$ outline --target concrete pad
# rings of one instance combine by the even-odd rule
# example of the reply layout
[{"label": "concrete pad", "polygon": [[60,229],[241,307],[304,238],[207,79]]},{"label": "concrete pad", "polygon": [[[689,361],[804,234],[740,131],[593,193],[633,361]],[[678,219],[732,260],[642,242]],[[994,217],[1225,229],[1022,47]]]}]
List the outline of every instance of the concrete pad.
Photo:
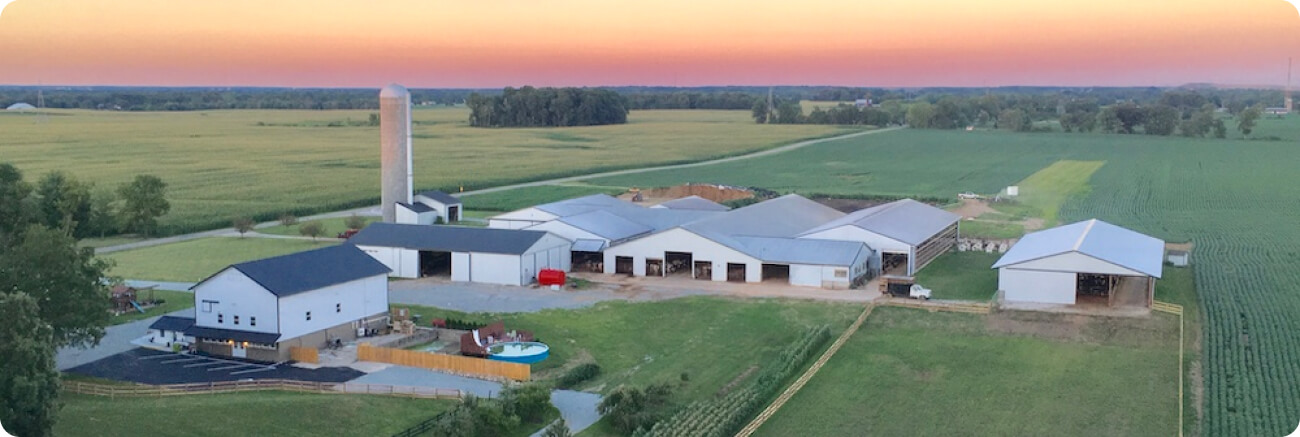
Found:
[{"label": "concrete pad", "polygon": [[375,373],[386,369],[393,366],[391,364],[365,361],[359,361],[349,364],[348,367],[365,373]]}]

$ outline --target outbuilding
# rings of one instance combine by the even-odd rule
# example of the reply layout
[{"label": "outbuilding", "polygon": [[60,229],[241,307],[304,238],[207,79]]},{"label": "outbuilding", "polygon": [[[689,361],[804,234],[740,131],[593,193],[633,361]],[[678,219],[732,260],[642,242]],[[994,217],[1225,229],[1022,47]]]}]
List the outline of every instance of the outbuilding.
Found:
[{"label": "outbuilding", "polygon": [[194,342],[194,338],[185,333],[195,324],[195,319],[191,318],[164,315],[149,326],[147,333],[148,346],[159,349],[172,350],[177,347],[186,348]]},{"label": "outbuilding", "polygon": [[959,233],[960,216],[911,199],[903,199],[853,212],[815,227],[800,234],[800,238],[852,241],[863,242],[877,251],[878,263],[886,274],[897,274],[912,276],[940,255],[951,249],[956,243]]},{"label": "outbuilding", "polygon": [[373,223],[352,237],[349,242],[390,268],[394,277],[412,278],[439,276],[456,281],[512,285],[526,285],[532,283],[541,269],[569,271],[572,242],[549,232],[512,229],[498,229],[455,226],[429,226],[405,224]]},{"label": "outbuilding", "polygon": [[1162,274],[1164,241],[1099,220],[1093,219],[1024,235],[993,267],[999,270],[999,287],[1004,303],[1014,303],[1069,305],[1084,304],[1110,307],[1127,306],[1150,307],[1153,298],[1155,282]]}]

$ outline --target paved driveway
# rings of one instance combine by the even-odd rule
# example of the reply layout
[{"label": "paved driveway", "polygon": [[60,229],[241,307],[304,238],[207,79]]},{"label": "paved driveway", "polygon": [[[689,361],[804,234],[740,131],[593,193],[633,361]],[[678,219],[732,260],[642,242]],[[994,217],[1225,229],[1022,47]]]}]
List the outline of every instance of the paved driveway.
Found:
[{"label": "paved driveway", "polygon": [[346,367],[309,369],[283,365],[278,366],[219,358],[177,354],[138,348],[72,368],[68,372],[89,376],[149,384],[175,384],[232,381],[247,379],[287,379],[322,382],[346,382],[361,376],[362,372]]},{"label": "paved driveway", "polygon": [[[105,328],[106,334],[97,346],[87,349],[68,347],[60,348],[56,354],[56,366],[58,370],[65,370],[102,359],[137,348],[138,347],[130,342],[146,334],[148,328],[158,317],[149,318]],[[172,312],[167,315],[194,318],[193,308]]]}]

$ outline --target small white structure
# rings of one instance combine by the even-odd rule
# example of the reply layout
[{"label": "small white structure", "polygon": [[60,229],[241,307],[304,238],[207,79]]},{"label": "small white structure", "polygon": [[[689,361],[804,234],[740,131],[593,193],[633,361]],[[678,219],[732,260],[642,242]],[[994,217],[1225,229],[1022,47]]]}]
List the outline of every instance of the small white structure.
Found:
[{"label": "small white structure", "polygon": [[417,193],[411,203],[397,201],[395,210],[396,218],[396,223],[405,224],[431,225],[438,223],[439,219],[444,223],[450,223],[461,220],[463,204],[459,199],[441,191],[434,190]]},{"label": "small white structure", "polygon": [[279,363],[290,359],[289,347],[320,347],[333,340],[350,340],[357,337],[358,330],[376,329],[388,323],[388,268],[353,246],[346,244],[232,265],[193,286],[196,318],[183,334],[194,339],[197,349],[210,354]]},{"label": "small white structure", "polygon": [[526,285],[535,281],[539,270],[554,269],[569,271],[572,242],[549,232],[528,230],[483,228],[456,226],[428,226],[404,224],[373,223],[349,239],[349,242],[391,269],[391,276],[409,278],[432,276],[444,276],[456,281],[512,285]]},{"label": "small white structure", "polygon": [[1021,238],[993,267],[999,270],[999,288],[1006,303],[1018,303],[1072,305],[1086,302],[1108,306],[1134,306],[1149,307],[1153,298],[1155,280],[1161,276],[1164,241],[1094,219],[1028,234]]},{"label": "small white structure", "polygon": [[186,348],[195,341],[193,337],[185,333],[195,324],[195,319],[191,318],[164,315],[149,326],[146,336],[146,347],[163,350],[171,350],[175,347]]},{"label": "small white structure", "polygon": [[1011,197],[1015,197],[1019,195],[1019,187],[1017,186],[1007,186],[1005,192],[1006,190],[1006,196]]},{"label": "small white structure", "polygon": [[1185,267],[1189,265],[1189,252],[1184,250],[1169,250],[1166,254],[1166,261],[1176,267]]}]

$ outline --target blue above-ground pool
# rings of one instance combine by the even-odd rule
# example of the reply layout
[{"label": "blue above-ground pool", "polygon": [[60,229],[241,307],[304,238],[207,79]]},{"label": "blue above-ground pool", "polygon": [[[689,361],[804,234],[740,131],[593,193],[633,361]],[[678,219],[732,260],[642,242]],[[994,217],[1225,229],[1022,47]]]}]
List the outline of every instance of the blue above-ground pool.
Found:
[{"label": "blue above-ground pool", "polygon": [[549,346],[539,342],[509,342],[492,345],[489,349],[489,359],[510,362],[526,364],[531,364],[539,362],[545,359],[549,356]]}]

